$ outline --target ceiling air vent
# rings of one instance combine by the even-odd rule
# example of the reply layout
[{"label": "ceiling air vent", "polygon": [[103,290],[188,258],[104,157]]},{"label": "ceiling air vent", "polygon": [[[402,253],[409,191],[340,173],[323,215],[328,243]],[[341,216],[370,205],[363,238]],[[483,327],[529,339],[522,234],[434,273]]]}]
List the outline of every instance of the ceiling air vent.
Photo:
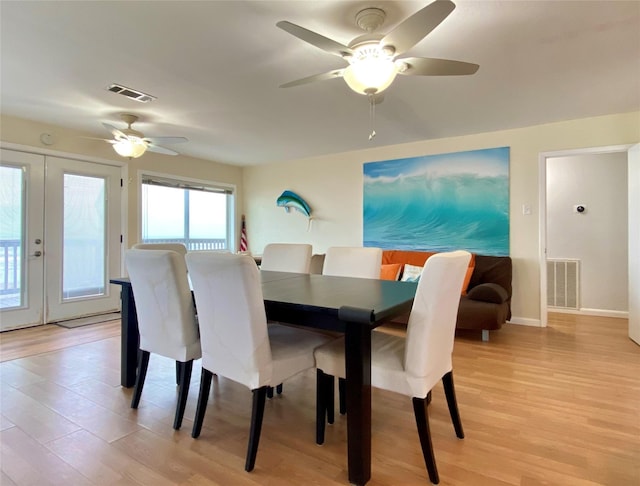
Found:
[{"label": "ceiling air vent", "polygon": [[120,94],[136,101],[143,102],[145,103],[157,99],[157,98],[151,95],[120,85],[116,84],[111,84],[107,90],[115,93]]}]

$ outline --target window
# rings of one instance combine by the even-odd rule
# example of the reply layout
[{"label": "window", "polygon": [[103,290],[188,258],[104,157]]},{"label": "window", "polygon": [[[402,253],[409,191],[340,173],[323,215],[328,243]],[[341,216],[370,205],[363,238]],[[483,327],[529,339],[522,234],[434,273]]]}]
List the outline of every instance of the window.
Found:
[{"label": "window", "polygon": [[147,175],[142,175],[142,241],[146,243],[160,243],[173,242],[184,243],[189,250],[228,250],[232,248],[231,227],[234,202],[234,195],[231,188],[220,185],[183,181]]}]

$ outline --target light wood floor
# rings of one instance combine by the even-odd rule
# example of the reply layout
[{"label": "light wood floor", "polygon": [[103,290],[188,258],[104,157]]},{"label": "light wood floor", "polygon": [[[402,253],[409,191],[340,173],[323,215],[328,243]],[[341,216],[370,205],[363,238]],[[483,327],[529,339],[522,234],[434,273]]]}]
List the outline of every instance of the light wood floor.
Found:
[{"label": "light wood floor", "polygon": [[[119,387],[119,334],[117,321],[70,330],[49,326],[0,334],[1,371],[1,486],[18,485],[287,485],[348,485],[346,469],[346,419],[340,416],[327,431],[325,446],[314,444],[315,373],[309,371],[286,382],[284,394],[268,402],[255,471],[247,473],[243,470],[250,410],[250,391],[225,379],[215,380],[202,434],[196,441],[190,435],[201,370],[196,364],[183,428],[176,433],[172,428],[176,394],[173,363],[153,355],[139,410],[129,409],[131,390]],[[434,390],[430,413],[434,446],[442,485],[610,486],[640,486],[640,347],[627,339],[626,320],[554,314],[548,329],[508,325],[484,342],[474,333],[457,336],[454,354],[454,378],[466,439],[457,440],[451,425],[441,384]],[[410,400],[388,392],[373,390],[373,449],[371,486],[429,484],[418,441]]]}]

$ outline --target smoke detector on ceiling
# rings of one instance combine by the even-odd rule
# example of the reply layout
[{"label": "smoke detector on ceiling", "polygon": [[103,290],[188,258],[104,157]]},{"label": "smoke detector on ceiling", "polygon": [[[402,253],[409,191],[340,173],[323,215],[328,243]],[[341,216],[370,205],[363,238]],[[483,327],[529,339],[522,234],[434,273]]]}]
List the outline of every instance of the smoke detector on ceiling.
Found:
[{"label": "smoke detector on ceiling", "polygon": [[142,102],[144,103],[158,99],[156,97],[142,92],[134,89],[130,88],[117,84],[112,84],[106,89],[114,93],[120,94],[136,101]]}]

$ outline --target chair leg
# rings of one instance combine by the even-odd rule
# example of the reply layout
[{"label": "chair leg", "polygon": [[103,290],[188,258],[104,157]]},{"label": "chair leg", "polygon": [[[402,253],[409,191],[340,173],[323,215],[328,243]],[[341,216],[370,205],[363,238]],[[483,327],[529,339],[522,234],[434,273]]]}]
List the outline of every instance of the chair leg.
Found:
[{"label": "chair leg", "polygon": [[250,433],[245,468],[247,472],[251,472],[254,468],[260,437],[266,399],[267,386],[266,386],[252,390],[253,394],[253,402]]},{"label": "chair leg", "polygon": [[334,393],[335,381],[334,376],[328,374],[324,374],[325,397],[325,403],[327,414],[327,424],[333,424],[335,420],[334,403],[334,399],[335,391]]},{"label": "chair leg", "polygon": [[453,380],[452,372],[447,372],[442,379],[446,398],[450,414],[457,438],[464,439],[464,434],[458,409]]},{"label": "chair leg", "polygon": [[203,423],[206,410],[211,383],[213,374],[209,370],[202,368],[200,387],[199,394],[192,432],[192,437],[195,438],[199,437]]},{"label": "chair leg", "polygon": [[325,432],[325,420],[327,408],[326,385],[326,377],[322,370],[318,369],[316,371],[316,443],[321,446],[324,442]]},{"label": "chair leg", "polygon": [[283,385],[282,383],[278,385],[277,384],[276,390],[277,394],[282,394],[283,390]]},{"label": "chair leg", "polygon": [[436,465],[431,438],[428,417],[428,405],[425,399],[413,397],[413,405],[416,422],[424,458],[430,480],[434,484],[439,484],[439,477]]},{"label": "chair leg", "polygon": [[346,379],[340,377],[338,381],[339,391],[339,410],[341,415],[346,415]]},{"label": "chair leg", "polygon": [[266,389],[266,397],[270,399],[274,398],[273,397],[274,392],[273,387],[268,386]]},{"label": "chair leg", "polygon": [[181,368],[181,364],[183,364],[179,361],[176,361],[176,367],[175,365],[176,371],[176,385],[180,385]]},{"label": "chair leg", "polygon": [[179,388],[178,402],[177,404],[173,427],[175,430],[179,430],[181,426],[186,405],[189,390],[192,371],[193,360],[185,362],[175,362],[181,364],[176,368],[180,367]]},{"label": "chair leg", "polygon": [[136,409],[138,408],[139,403],[147,372],[150,355],[150,351],[138,350],[138,359],[137,372],[131,404],[131,408]]}]

